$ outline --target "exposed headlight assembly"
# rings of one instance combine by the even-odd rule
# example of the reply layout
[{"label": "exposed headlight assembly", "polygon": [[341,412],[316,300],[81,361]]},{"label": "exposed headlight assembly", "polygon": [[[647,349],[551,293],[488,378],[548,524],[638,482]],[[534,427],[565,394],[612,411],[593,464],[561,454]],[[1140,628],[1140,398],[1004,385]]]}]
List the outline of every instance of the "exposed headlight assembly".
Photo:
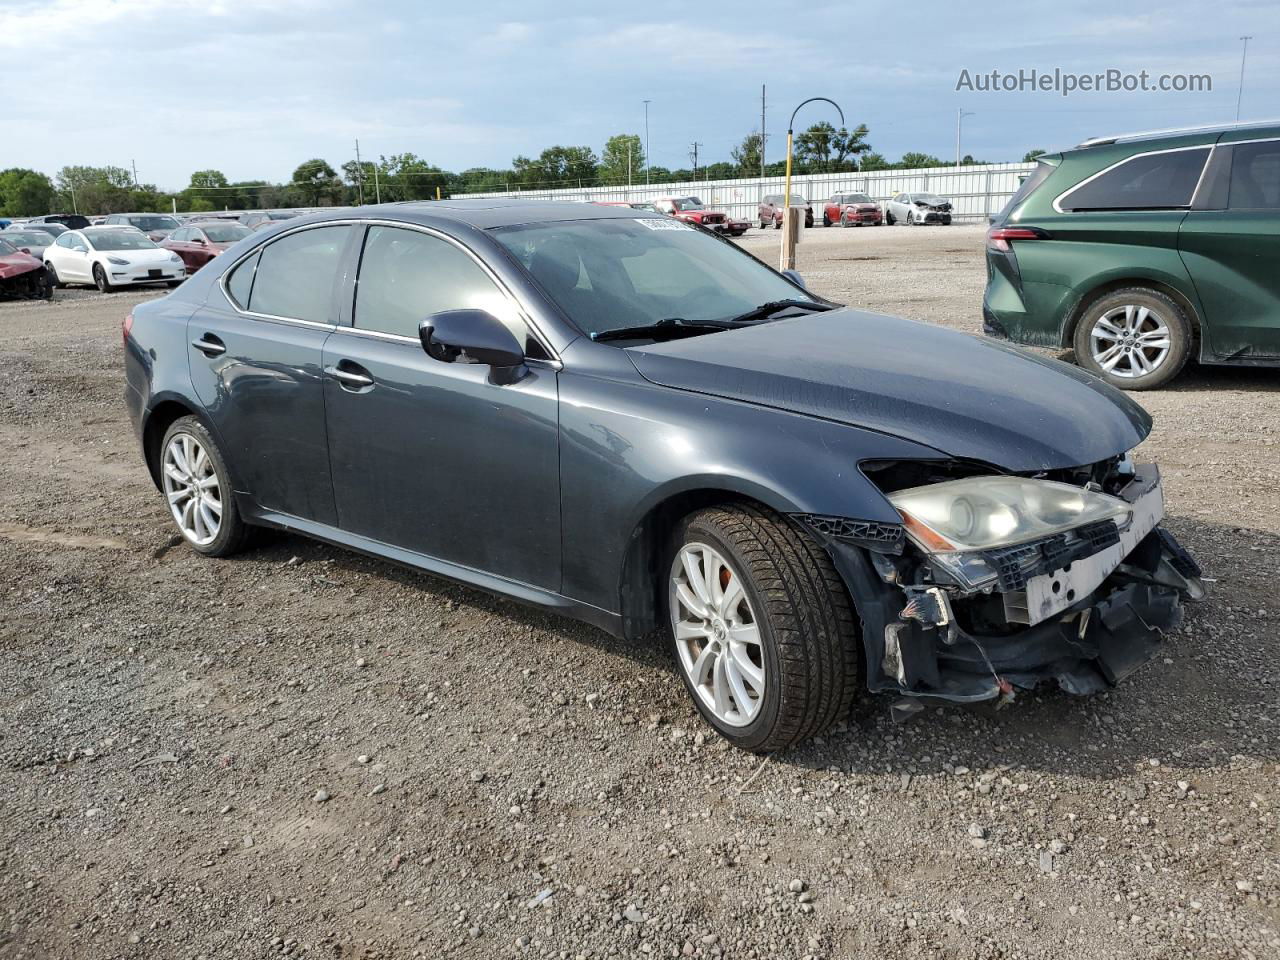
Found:
[{"label": "exposed headlight assembly", "polygon": [[1102,520],[1112,520],[1121,528],[1127,527],[1132,517],[1131,505],[1118,498],[1067,484],[1019,477],[989,476],[962,479],[906,489],[887,496],[903,518],[904,526],[911,540],[962,583],[977,588],[993,581],[997,572],[980,556],[983,552],[1035,541]]}]

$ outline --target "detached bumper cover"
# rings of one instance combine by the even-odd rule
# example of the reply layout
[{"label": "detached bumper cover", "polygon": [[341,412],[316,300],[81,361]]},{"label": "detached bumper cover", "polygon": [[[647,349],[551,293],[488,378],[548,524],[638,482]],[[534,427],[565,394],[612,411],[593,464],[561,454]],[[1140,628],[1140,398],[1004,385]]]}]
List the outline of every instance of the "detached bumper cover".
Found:
[{"label": "detached bumper cover", "polygon": [[[870,689],[926,700],[969,702],[1011,698],[1016,690],[1054,683],[1071,694],[1093,694],[1116,684],[1158,654],[1164,636],[1181,624],[1183,602],[1204,597],[1199,568],[1190,554],[1153,520],[1138,526],[1141,516],[1152,517],[1151,500],[1159,494],[1159,476],[1153,467],[1142,467],[1123,495],[1135,503],[1135,528],[1110,537],[1095,536],[1096,552],[1084,557],[1080,546],[1061,556],[1062,567],[1044,569],[1053,551],[1041,549],[1036,565],[1003,585],[974,594],[951,586],[885,582],[897,567],[887,559],[896,549],[886,531],[867,532],[799,518],[824,542],[852,595],[862,622]],[[1056,601],[1033,613],[1035,586],[1045,584]],[[1066,600],[1072,582],[1081,594]]]}]

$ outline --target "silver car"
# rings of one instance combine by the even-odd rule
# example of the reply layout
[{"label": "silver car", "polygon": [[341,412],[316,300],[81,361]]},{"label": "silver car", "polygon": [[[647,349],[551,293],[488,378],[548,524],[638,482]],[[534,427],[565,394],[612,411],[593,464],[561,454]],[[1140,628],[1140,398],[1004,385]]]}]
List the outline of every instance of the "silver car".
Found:
[{"label": "silver car", "polygon": [[37,259],[42,259],[45,248],[53,244],[55,237],[50,233],[39,229],[11,226],[0,232],[0,238]]},{"label": "silver car", "polygon": [[885,204],[885,222],[890,225],[901,223],[908,225],[928,224],[949,225],[952,220],[952,205],[950,200],[931,193],[921,192],[917,193],[898,193]]}]

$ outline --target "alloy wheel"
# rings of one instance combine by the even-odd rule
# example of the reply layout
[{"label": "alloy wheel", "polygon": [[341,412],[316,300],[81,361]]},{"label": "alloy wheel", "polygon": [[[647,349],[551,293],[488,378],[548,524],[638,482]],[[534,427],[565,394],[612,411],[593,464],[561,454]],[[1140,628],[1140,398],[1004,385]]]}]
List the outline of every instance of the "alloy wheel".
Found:
[{"label": "alloy wheel", "polygon": [[763,645],[759,626],[741,577],[717,550],[702,542],[684,544],[674,559],[670,576],[669,608],[679,661],[702,705],[726,726],[741,727],[749,724],[757,717],[764,697],[766,682]]},{"label": "alloy wheel", "polygon": [[1115,307],[1105,312],[1096,320],[1090,333],[1090,348],[1093,360],[1101,369],[1116,377],[1130,379],[1148,376],[1160,368],[1169,355],[1171,343],[1169,325],[1162,316],[1150,307],[1136,304],[1128,304]]},{"label": "alloy wheel", "polygon": [[223,505],[219,481],[212,460],[198,439],[187,433],[177,433],[172,436],[165,450],[162,467],[163,488],[173,516],[184,537],[196,544],[202,546],[212,543],[217,537],[222,523]]}]

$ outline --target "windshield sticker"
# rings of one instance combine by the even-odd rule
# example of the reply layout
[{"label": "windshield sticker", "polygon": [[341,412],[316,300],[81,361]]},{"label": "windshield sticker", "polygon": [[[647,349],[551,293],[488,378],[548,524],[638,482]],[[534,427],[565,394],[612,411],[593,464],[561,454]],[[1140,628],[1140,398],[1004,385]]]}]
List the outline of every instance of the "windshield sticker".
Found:
[{"label": "windshield sticker", "polygon": [[652,230],[692,230],[694,228],[678,220],[663,217],[661,218],[637,218],[637,222]]}]

